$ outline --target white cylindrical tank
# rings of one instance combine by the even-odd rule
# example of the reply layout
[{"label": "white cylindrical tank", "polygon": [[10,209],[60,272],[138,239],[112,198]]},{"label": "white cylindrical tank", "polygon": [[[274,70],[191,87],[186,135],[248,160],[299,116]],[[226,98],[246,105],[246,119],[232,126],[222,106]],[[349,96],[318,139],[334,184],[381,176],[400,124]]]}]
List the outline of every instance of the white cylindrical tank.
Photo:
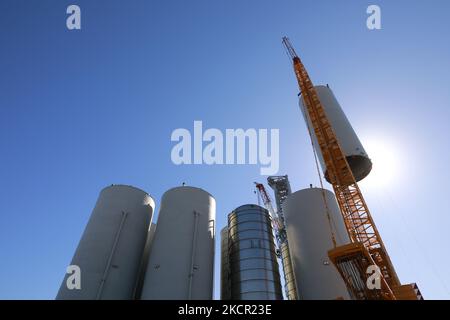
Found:
[{"label": "white cylindrical tank", "polygon": [[[331,89],[328,86],[320,85],[315,87],[322,105],[343,151],[350,166],[356,181],[359,181],[366,177],[370,172],[372,168],[372,163],[360,141]],[[307,122],[313,136],[313,143],[327,181],[330,182],[324,161],[310,119],[306,112],[306,107],[304,106],[302,96],[300,96],[300,108],[304,118]]]},{"label": "white cylindrical tank", "polygon": [[141,298],[150,300],[159,299],[178,299],[182,300],[197,299],[211,300],[213,295],[214,255],[216,201],[208,192],[198,188],[184,186],[171,189],[163,195],[160,208],[155,235],[145,277]]},{"label": "white cylindrical tank", "polygon": [[318,188],[310,188],[291,193],[283,203],[283,209],[286,225],[289,247],[299,298],[306,300],[324,300],[342,298],[346,299],[350,298],[344,282],[337,270],[328,258],[328,250],[333,248],[331,233],[322,192],[324,193],[332,221],[331,226],[335,235],[337,246],[349,243],[348,235],[336,200],[332,192]]},{"label": "white cylindrical tank", "polygon": [[151,223],[148,233],[146,243],[144,249],[143,255],[140,268],[139,270],[139,274],[134,295],[134,299],[139,300],[141,295],[144,280],[150,254],[153,241],[156,229],[156,225],[155,223]]},{"label": "white cylindrical tank", "polygon": [[68,289],[67,280],[70,275],[66,274],[58,293],[56,299],[81,299],[85,300],[102,299],[133,299],[134,292],[149,227],[155,206],[154,200],[145,192],[132,186],[120,185],[112,185],[102,190],[72,260],[71,265],[80,267],[81,289]]}]

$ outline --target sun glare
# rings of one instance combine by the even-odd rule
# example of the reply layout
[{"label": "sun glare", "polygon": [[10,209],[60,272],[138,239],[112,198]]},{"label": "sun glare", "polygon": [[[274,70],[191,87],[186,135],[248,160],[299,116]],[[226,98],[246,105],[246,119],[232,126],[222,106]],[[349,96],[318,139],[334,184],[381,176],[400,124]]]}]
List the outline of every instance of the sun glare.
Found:
[{"label": "sun glare", "polygon": [[369,186],[378,187],[383,187],[398,180],[401,174],[400,157],[400,150],[391,141],[387,141],[384,139],[369,139],[364,141],[364,147],[369,156],[372,161],[372,172],[362,181]]}]

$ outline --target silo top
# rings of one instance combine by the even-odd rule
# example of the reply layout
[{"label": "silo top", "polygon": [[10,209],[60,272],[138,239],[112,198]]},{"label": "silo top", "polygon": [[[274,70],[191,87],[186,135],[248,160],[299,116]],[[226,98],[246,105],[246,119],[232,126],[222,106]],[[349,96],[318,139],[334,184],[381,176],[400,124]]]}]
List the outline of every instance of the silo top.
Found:
[{"label": "silo top", "polygon": [[251,209],[258,209],[262,211],[268,211],[265,208],[255,204],[244,204],[246,205],[242,205],[233,210],[233,212],[236,212]]},{"label": "silo top", "polygon": [[113,184],[111,185],[106,187],[101,190],[100,194],[111,192],[129,191],[137,195],[141,193],[141,196],[146,198],[145,204],[149,205],[153,208],[155,208],[155,201],[152,196],[143,190],[136,187],[130,185],[118,184]]},{"label": "silo top", "polygon": [[166,194],[174,192],[181,192],[185,191],[189,192],[190,191],[199,193],[203,193],[210,197],[215,201],[215,198],[210,193],[205,190],[201,188],[189,186],[178,186],[180,187],[175,187],[168,190],[164,193],[163,198],[165,194]]},{"label": "silo top", "polygon": [[[335,196],[332,191],[315,187],[313,188],[308,188],[296,191],[287,197],[282,206],[288,229],[290,223],[296,221],[300,223],[303,233],[305,233],[308,228],[319,228],[318,223],[328,225],[326,206],[328,207],[328,212],[333,222],[331,226],[336,237],[336,240],[339,245],[349,243],[348,233]],[[329,231],[328,226],[323,229]],[[321,196],[323,191],[325,199]]]}]

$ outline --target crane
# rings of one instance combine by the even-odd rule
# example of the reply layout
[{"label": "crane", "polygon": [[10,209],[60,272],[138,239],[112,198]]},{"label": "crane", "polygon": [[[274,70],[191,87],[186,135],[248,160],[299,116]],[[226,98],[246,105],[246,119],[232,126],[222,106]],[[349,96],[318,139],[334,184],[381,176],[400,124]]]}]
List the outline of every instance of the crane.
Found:
[{"label": "crane", "polygon": [[[313,131],[317,139],[336,198],[351,242],[345,245],[333,248],[328,252],[328,256],[339,272],[354,299],[375,300],[417,299],[421,296],[416,284],[401,285],[399,279],[358,185],[319,98],[315,88],[302,62],[287,37],[283,37],[282,41],[287,52],[292,61],[301,96],[304,102],[305,110],[311,122]],[[372,287],[368,285],[368,281],[372,281],[368,272],[370,266],[374,266],[380,286]]]},{"label": "crane", "polygon": [[278,235],[278,231],[282,229],[283,227],[281,224],[281,220],[278,216],[277,212],[274,209],[269,195],[265,189],[264,185],[260,183],[254,182],[260,196],[263,201],[264,206],[265,206],[268,211],[272,221],[272,224],[274,228],[277,235]]},{"label": "crane", "polygon": [[[263,184],[255,182],[258,193],[270,215],[272,220],[272,224],[276,235],[277,257],[281,258],[285,283],[285,295],[288,300],[298,300],[298,294],[294,278],[294,274],[289,250],[283,215],[281,211],[281,204],[290,192],[291,194],[289,182],[287,176],[279,177],[273,176],[268,178],[269,184],[278,182],[282,180],[283,184],[279,184],[278,188],[272,187],[280,191],[277,194],[277,211],[274,210],[271,199]],[[279,194],[284,195],[283,199],[279,199]]]}]

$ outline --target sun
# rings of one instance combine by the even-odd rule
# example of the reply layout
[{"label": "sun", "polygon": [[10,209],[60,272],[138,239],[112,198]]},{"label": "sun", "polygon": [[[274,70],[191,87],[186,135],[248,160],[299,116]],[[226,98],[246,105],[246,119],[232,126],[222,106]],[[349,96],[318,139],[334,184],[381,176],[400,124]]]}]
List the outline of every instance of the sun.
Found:
[{"label": "sun", "polygon": [[378,138],[373,138],[364,140],[364,147],[372,162],[372,170],[368,176],[363,181],[366,185],[376,187],[384,187],[397,181],[398,181],[401,175],[401,165],[400,167],[401,159],[400,160],[401,154],[399,147],[394,144],[393,142],[386,139]]}]

